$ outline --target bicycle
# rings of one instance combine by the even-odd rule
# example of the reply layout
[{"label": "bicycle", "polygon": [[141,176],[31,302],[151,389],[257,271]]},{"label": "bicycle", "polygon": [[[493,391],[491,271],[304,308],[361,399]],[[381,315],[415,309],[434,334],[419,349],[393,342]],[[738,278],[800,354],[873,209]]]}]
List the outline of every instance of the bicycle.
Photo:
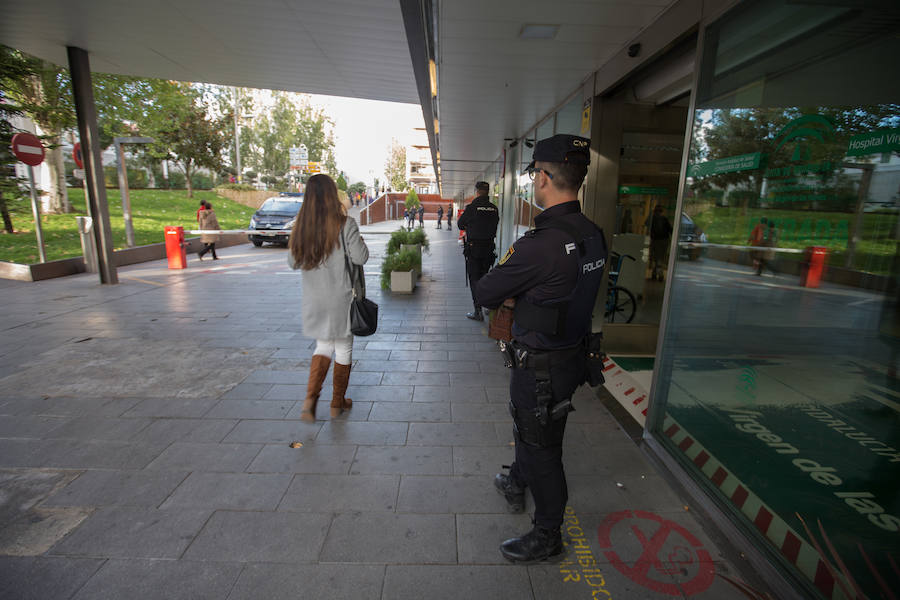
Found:
[{"label": "bicycle", "polygon": [[626,288],[616,285],[625,258],[635,261],[634,257],[630,255],[621,255],[612,252],[612,257],[615,263],[615,270],[610,266],[609,275],[607,297],[604,316],[607,322],[620,322],[629,323],[633,320],[636,310],[636,301],[634,295]]}]

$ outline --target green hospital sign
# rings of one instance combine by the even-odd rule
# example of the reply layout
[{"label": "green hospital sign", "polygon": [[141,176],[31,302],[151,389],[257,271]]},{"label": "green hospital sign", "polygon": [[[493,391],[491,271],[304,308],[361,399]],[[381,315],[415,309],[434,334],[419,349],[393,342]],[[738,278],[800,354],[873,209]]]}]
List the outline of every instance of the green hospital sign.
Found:
[{"label": "green hospital sign", "polygon": [[760,165],[762,154],[757,152],[718,159],[692,165],[688,167],[688,176],[697,177],[749,170],[758,169]]},{"label": "green hospital sign", "polygon": [[900,129],[882,129],[851,137],[848,145],[847,156],[860,156],[881,153],[887,153],[895,151],[900,151]]},{"label": "green hospital sign", "polygon": [[664,196],[668,195],[668,189],[666,188],[635,186],[619,186],[619,195],[659,195]]}]

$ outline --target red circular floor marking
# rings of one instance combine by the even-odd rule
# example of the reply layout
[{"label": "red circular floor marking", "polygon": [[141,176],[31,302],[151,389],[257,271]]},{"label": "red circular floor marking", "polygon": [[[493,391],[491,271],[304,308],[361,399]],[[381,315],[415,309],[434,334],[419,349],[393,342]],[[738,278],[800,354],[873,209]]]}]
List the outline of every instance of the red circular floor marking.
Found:
[{"label": "red circular floor marking", "polygon": [[[636,583],[652,590],[669,595],[693,595],[707,590],[714,580],[715,570],[711,557],[696,537],[681,525],[650,512],[625,510],[608,515],[598,528],[598,539],[605,556],[615,568]],[[629,564],[615,551],[613,539],[628,535],[630,530],[642,547],[642,554],[633,564]],[[671,575],[684,574],[682,570],[690,568],[688,574],[689,580],[677,584],[671,579]]]}]

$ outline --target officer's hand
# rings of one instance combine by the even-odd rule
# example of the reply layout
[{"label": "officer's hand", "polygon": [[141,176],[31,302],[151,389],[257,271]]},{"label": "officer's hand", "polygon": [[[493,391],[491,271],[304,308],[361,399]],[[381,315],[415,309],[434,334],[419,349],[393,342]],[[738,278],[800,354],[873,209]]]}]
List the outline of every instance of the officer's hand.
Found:
[{"label": "officer's hand", "polygon": [[511,309],[514,308],[515,304],[515,299],[513,298],[508,298],[510,299],[506,299],[503,303],[503,307],[504,306]]}]

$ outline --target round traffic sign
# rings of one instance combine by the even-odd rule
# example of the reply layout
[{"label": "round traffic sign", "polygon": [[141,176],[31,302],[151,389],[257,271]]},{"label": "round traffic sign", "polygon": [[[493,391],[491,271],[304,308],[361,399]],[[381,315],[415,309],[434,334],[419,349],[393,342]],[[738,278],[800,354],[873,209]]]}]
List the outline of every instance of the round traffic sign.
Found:
[{"label": "round traffic sign", "polygon": [[29,133],[16,133],[11,140],[12,151],[15,156],[21,161],[30,166],[37,166],[44,160],[45,152],[43,145],[38,137]]},{"label": "round traffic sign", "polygon": [[81,146],[80,142],[76,142],[73,147],[73,158],[76,164],[79,169],[83,169],[84,167],[82,157],[82,153]]},{"label": "round traffic sign", "polygon": [[625,510],[608,515],[598,528],[598,541],[611,565],[635,583],[660,593],[675,596],[689,596],[703,592],[711,586],[715,577],[715,567],[711,556],[698,539],[683,526],[653,513],[637,510]]}]

